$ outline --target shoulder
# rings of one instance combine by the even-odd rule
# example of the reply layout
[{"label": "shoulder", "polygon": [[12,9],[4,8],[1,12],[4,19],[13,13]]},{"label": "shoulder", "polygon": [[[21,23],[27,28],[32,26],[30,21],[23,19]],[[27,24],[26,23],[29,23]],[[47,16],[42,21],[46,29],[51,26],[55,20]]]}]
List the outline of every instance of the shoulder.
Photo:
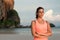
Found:
[{"label": "shoulder", "polygon": [[45,20],[46,23],[49,24],[50,24],[49,21]]},{"label": "shoulder", "polygon": [[46,21],[47,25],[49,25],[50,27],[50,25],[49,21]]},{"label": "shoulder", "polygon": [[34,24],[36,23],[36,20],[32,20],[31,23]]}]

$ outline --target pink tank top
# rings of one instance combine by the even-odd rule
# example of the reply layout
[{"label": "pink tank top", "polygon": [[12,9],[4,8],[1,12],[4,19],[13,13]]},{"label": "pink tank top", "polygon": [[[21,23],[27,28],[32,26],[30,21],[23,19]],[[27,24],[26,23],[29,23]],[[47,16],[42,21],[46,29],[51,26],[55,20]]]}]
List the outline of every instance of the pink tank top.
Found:
[{"label": "pink tank top", "polygon": [[35,30],[38,34],[43,34],[47,32],[47,24],[45,20],[43,24],[40,24],[36,19],[36,23]]}]

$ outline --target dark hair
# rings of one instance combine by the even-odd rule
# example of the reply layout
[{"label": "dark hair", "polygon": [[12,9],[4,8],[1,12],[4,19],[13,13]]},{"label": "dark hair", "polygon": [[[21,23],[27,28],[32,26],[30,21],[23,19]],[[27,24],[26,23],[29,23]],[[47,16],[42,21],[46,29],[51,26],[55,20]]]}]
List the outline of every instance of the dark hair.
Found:
[{"label": "dark hair", "polygon": [[45,10],[44,9],[43,7],[38,7],[36,11],[36,18],[38,18],[38,11],[41,9]]}]

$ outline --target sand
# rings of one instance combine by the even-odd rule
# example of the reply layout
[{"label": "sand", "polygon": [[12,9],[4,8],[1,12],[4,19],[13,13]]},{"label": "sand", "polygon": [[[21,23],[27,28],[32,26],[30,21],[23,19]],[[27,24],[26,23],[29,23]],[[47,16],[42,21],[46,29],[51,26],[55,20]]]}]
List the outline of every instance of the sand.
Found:
[{"label": "sand", "polygon": [[[4,33],[6,34],[0,34],[0,40],[33,40],[33,36],[31,34],[27,34],[21,33],[23,34],[15,33],[17,34],[10,33],[12,34],[8,33]],[[58,32],[57,34],[53,34],[53,36],[49,37],[49,40],[60,40],[60,34]]]},{"label": "sand", "polygon": [[[0,31],[0,40],[33,40],[33,36],[31,35],[31,31],[25,31],[27,30],[23,31],[25,30],[21,31],[2,31],[4,30]],[[55,31],[51,37],[49,37],[49,40],[60,40],[60,32],[58,30],[56,33]],[[19,28],[19,30],[20,30],[20,29]]]}]

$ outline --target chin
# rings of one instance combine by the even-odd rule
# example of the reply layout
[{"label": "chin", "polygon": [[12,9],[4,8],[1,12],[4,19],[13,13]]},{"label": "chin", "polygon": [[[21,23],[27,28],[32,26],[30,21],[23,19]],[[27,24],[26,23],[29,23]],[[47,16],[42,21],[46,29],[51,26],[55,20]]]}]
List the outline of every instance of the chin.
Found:
[{"label": "chin", "polygon": [[43,16],[40,16],[40,18],[43,18]]}]

